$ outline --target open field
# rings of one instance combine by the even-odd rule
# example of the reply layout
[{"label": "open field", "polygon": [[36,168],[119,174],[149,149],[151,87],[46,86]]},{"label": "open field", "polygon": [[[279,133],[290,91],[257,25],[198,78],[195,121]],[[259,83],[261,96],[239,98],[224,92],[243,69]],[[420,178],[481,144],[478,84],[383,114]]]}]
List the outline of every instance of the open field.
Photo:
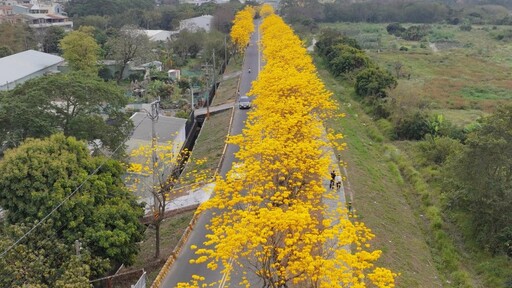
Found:
[{"label": "open field", "polygon": [[[508,26],[482,26],[474,27],[472,31],[460,31],[459,26],[435,24],[431,26],[431,33],[427,36],[428,42],[407,41],[388,34],[385,29],[386,24],[360,24],[338,23],[324,26],[335,28],[356,39],[373,60],[399,78],[399,86],[390,93],[391,97],[407,103],[415,102],[420,106],[427,106],[433,109],[469,110],[481,110],[485,112],[492,112],[497,105],[509,102],[512,97],[512,43],[502,40],[496,40],[502,35],[506,35],[512,28]],[[406,47],[408,51],[400,51],[399,47]],[[401,64],[399,71],[395,68],[397,63]]]}]

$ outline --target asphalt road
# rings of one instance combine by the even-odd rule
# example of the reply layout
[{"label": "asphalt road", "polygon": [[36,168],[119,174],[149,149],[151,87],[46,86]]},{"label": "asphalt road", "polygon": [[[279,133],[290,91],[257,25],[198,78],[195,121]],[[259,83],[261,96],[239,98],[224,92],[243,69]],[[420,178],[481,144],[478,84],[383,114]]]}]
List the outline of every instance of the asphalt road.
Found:
[{"label": "asphalt road", "polygon": [[[171,269],[163,281],[160,287],[170,288],[174,287],[180,282],[188,282],[192,279],[192,275],[199,275],[206,278],[205,283],[211,283],[216,282],[222,279],[224,275],[221,274],[221,264],[216,271],[212,271],[207,268],[205,264],[190,264],[188,260],[197,258],[194,252],[190,249],[191,245],[195,245],[199,248],[204,247],[203,243],[206,241],[206,235],[208,232],[205,227],[211,220],[212,216],[212,212],[206,212],[201,215],[196,223],[195,227],[184,246],[180,254],[174,263]],[[249,45],[246,50],[240,85],[240,94],[244,95],[250,90],[251,84],[257,77],[260,67],[260,55],[258,48],[259,35],[258,34],[259,20],[255,22],[256,28],[253,34]],[[239,110],[237,104],[235,104],[235,112],[230,135],[235,135],[240,134],[245,125],[248,110]],[[231,169],[233,162],[237,162],[234,155],[238,150],[238,146],[228,145],[226,152],[225,158],[220,170],[220,175],[225,177],[226,173]],[[250,67],[251,73],[248,72]]]}]

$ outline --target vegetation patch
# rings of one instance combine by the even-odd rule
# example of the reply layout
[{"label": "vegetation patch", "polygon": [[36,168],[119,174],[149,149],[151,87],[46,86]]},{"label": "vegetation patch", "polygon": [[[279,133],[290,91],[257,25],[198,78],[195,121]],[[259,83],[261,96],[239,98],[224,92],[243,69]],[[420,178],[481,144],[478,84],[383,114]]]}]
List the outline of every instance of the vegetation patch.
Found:
[{"label": "vegetation patch", "polygon": [[461,90],[460,93],[464,98],[475,100],[501,100],[503,99],[508,100],[512,99],[512,90],[504,89],[496,87],[487,86],[481,87],[466,87]]}]

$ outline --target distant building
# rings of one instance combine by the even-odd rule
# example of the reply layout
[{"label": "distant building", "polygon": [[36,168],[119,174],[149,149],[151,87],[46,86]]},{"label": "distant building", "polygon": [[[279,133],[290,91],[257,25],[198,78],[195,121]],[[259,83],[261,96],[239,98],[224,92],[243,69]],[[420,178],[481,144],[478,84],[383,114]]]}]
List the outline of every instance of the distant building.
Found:
[{"label": "distant building", "polygon": [[156,30],[142,30],[148,37],[150,41],[155,41],[153,42],[162,41],[166,42],[164,41],[170,40],[170,39],[172,35],[177,33],[177,31]]},{"label": "distant building", "polygon": [[28,80],[34,78],[50,73],[57,73],[58,71],[57,66],[63,63],[64,59],[61,57],[33,50],[29,50],[1,58],[0,59],[0,91],[4,91],[14,89],[15,86]]},{"label": "distant building", "polygon": [[64,8],[62,4],[54,2],[48,2],[40,4],[38,0],[31,0],[29,4],[20,4],[12,5],[12,10],[14,14],[23,16],[23,17],[30,27],[34,29],[42,29],[55,26],[60,27],[67,31],[73,30],[73,22],[69,20],[67,13],[64,12]]},{"label": "distant building", "polygon": [[[186,127],[187,119],[185,119],[160,115],[155,125],[155,130],[159,145],[168,145],[172,142],[172,151],[165,151],[170,155],[178,155],[180,152],[186,140]],[[129,154],[134,150],[142,146],[150,147],[152,139],[152,121],[145,113],[137,112],[131,118],[136,128],[131,137],[127,142],[127,153]],[[152,186],[152,173],[131,173],[126,177],[127,185],[132,185],[137,182],[135,195],[138,196],[140,202],[145,202],[149,207],[153,202],[153,197],[150,190]],[[130,163],[138,164],[142,164],[147,160],[142,158],[135,158],[131,157]],[[166,167],[169,169],[164,169],[162,177],[169,177],[172,167]],[[164,159],[160,159],[162,162]]]},{"label": "distant building", "polygon": [[179,30],[182,30],[187,29],[191,31],[196,31],[200,29],[204,29],[207,33],[211,30],[213,16],[211,15],[204,15],[202,16],[187,19],[180,21],[180,26]]}]

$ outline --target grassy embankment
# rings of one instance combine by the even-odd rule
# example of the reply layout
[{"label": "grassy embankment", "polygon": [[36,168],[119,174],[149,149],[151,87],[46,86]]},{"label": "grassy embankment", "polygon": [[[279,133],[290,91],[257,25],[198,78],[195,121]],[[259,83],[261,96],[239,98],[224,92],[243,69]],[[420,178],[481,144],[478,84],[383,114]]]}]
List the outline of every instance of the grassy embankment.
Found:
[{"label": "grassy embankment", "polygon": [[[436,114],[441,114],[448,120],[462,127],[474,123],[475,119],[493,111],[498,104],[510,103],[511,97],[509,92],[512,87],[510,66],[512,62],[511,45],[505,42],[496,40],[496,35],[505,34],[511,27],[476,27],[470,32],[460,31],[457,26],[443,25],[433,25],[432,33],[428,36],[431,43],[410,42],[388,35],[383,24],[337,24],[328,26],[341,30],[347,35],[356,38],[374,61],[396,75],[395,64],[402,63],[398,87],[390,93],[392,98],[405,107],[426,107]],[[391,170],[401,172],[395,174],[399,177],[403,177],[412,189],[414,195],[418,195],[416,214],[422,213],[429,223],[425,231],[430,234],[427,238],[437,265],[444,276],[446,286],[501,287],[512,269],[512,262],[504,257],[493,257],[479,250],[467,235],[465,227],[458,227],[445,220],[450,219],[443,211],[442,194],[437,183],[423,181],[431,178],[431,170],[419,166],[416,146],[417,142],[392,142],[380,137],[379,132],[373,125],[364,126],[373,140],[385,140],[387,148],[384,153],[392,156]],[[398,51],[398,47],[407,47],[408,51]],[[395,147],[399,147],[404,151],[400,152]]]},{"label": "grassy embankment", "polygon": [[347,114],[346,118],[329,120],[328,126],[344,134],[348,149],[342,153],[342,158],[348,165],[348,176],[354,197],[353,205],[360,220],[366,224],[377,237],[373,240],[373,247],[384,252],[378,264],[389,268],[401,274],[397,281],[398,287],[438,287],[442,286],[425,236],[421,228],[424,224],[421,217],[417,214],[407,198],[409,189],[402,178],[397,168],[384,153],[382,143],[375,141],[379,134],[371,119],[366,115],[358,103],[352,100],[349,96],[353,89],[344,87],[325,70],[319,69],[320,75],[327,87],[334,93],[334,97],[339,101],[341,111]]},{"label": "grassy embankment", "polygon": [[[202,165],[187,165],[184,171],[183,176],[194,170],[201,169],[208,169],[208,175],[213,175],[216,168],[220,160],[224,146],[224,142],[228,133],[228,127],[231,115],[231,109],[211,115],[204,123],[193,150],[193,158],[198,159],[207,159]],[[171,253],[190,221],[194,212],[187,212],[164,220],[161,227],[161,259],[167,259]],[[148,229],[145,234],[145,239],[141,245],[141,250],[134,265],[128,269],[133,270],[144,268],[148,275],[148,283],[152,283],[163,265],[165,261],[155,261],[153,257],[154,253],[154,229]],[[234,87],[230,84],[226,85],[221,82],[215,99],[221,98],[228,99],[223,95],[231,95],[236,93],[236,83]],[[226,73],[231,73],[240,69],[241,63],[237,63],[233,60],[226,70]],[[224,82],[231,83],[231,79]],[[238,76],[232,79],[238,80]]]}]

